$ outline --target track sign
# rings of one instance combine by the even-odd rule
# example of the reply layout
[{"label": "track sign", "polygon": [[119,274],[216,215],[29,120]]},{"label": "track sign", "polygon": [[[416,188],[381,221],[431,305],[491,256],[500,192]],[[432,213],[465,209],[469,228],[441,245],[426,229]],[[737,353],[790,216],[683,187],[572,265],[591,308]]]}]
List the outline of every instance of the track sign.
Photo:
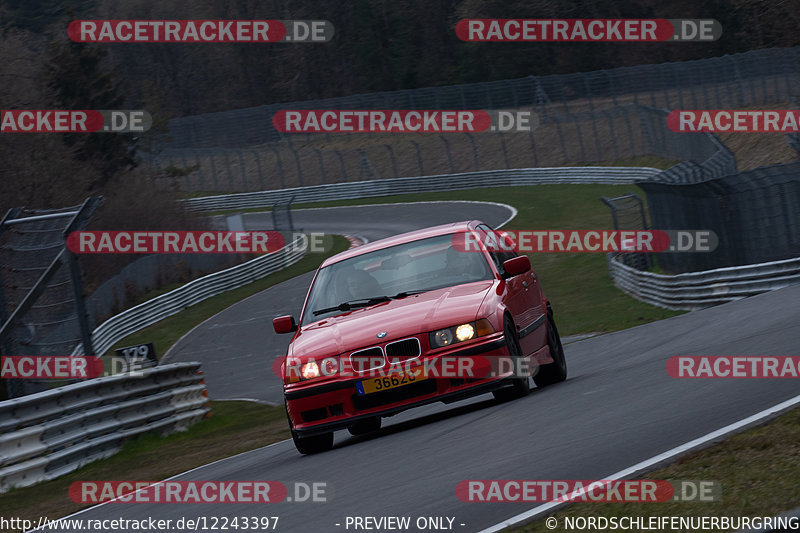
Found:
[{"label": "track sign", "polygon": [[158,362],[155,350],[153,343],[147,343],[118,349],[114,352],[119,356],[124,358],[128,369],[133,369],[157,366]]}]

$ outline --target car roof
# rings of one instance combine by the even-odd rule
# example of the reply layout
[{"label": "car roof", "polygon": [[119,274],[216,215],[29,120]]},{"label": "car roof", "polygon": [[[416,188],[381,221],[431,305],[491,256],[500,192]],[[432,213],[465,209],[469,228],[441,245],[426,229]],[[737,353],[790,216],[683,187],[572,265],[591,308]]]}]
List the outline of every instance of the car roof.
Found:
[{"label": "car roof", "polygon": [[477,220],[470,220],[430,227],[401,234],[371,242],[352,248],[326,259],[322,264],[320,268],[357,256],[374,251],[427,238],[450,234],[473,229],[478,225],[484,223]]}]

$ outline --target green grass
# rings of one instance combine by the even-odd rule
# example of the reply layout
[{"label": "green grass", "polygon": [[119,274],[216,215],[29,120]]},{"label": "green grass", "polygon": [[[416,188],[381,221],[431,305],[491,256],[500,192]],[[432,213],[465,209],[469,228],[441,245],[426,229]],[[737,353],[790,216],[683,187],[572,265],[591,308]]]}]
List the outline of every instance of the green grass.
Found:
[{"label": "green grass", "polygon": [[[328,257],[345,250],[350,246],[350,242],[342,236],[333,236],[332,247],[328,252],[310,252],[295,264],[249,284],[207,299],[124,338],[107,352],[112,353],[117,348],[145,343],[153,342],[159,357],[183,335],[201,322],[243,299],[266,289],[274,285],[315,269]],[[169,290],[165,288],[148,294],[147,299]]]},{"label": "green grass", "polygon": [[283,407],[270,407],[248,402],[211,402],[211,417],[201,421],[184,432],[165,436],[153,434],[143,435],[125,444],[120,452],[109,458],[97,461],[55,480],[45,482],[29,487],[14,489],[0,496],[0,516],[7,519],[12,517],[38,521],[40,517],[56,518],[65,516],[87,506],[73,502],[68,495],[69,486],[75,481],[109,480],[159,481],[198,466],[291,437]]},{"label": "green grass", "polygon": [[[683,480],[705,480],[718,482],[722,490],[721,500],[712,502],[616,503],[575,503],[551,515],[556,517],[559,525],[556,531],[564,531],[564,517],[677,516],[774,516],[800,505],[800,441],[800,410],[794,409],[782,415],[768,424],[734,436],[715,446],[689,454],[667,467],[648,473],[645,479],[678,481]],[[541,533],[553,530],[547,528],[543,518],[530,524],[508,530],[518,533]],[[538,504],[533,503],[524,508],[530,508]]]}]

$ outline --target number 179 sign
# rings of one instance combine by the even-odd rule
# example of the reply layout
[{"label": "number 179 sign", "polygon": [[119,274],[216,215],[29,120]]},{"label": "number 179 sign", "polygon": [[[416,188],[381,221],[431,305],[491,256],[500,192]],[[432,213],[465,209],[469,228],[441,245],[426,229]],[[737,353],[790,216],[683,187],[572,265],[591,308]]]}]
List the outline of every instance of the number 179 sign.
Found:
[{"label": "number 179 sign", "polygon": [[126,364],[129,369],[149,367],[156,366],[158,363],[155,350],[153,343],[149,343],[128,347],[126,347],[115,350],[117,355],[125,358]]}]

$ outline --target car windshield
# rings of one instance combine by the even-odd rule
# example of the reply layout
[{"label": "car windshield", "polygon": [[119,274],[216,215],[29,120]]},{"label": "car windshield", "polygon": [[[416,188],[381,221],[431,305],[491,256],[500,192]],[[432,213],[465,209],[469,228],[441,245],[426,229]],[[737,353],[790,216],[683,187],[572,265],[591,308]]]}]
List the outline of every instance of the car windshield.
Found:
[{"label": "car windshield", "polygon": [[483,253],[458,251],[453,247],[452,235],[442,235],[374,251],[332,264],[320,270],[312,287],[303,315],[303,323],[307,324],[336,314],[425,291],[477,281],[491,279],[493,274]]}]

